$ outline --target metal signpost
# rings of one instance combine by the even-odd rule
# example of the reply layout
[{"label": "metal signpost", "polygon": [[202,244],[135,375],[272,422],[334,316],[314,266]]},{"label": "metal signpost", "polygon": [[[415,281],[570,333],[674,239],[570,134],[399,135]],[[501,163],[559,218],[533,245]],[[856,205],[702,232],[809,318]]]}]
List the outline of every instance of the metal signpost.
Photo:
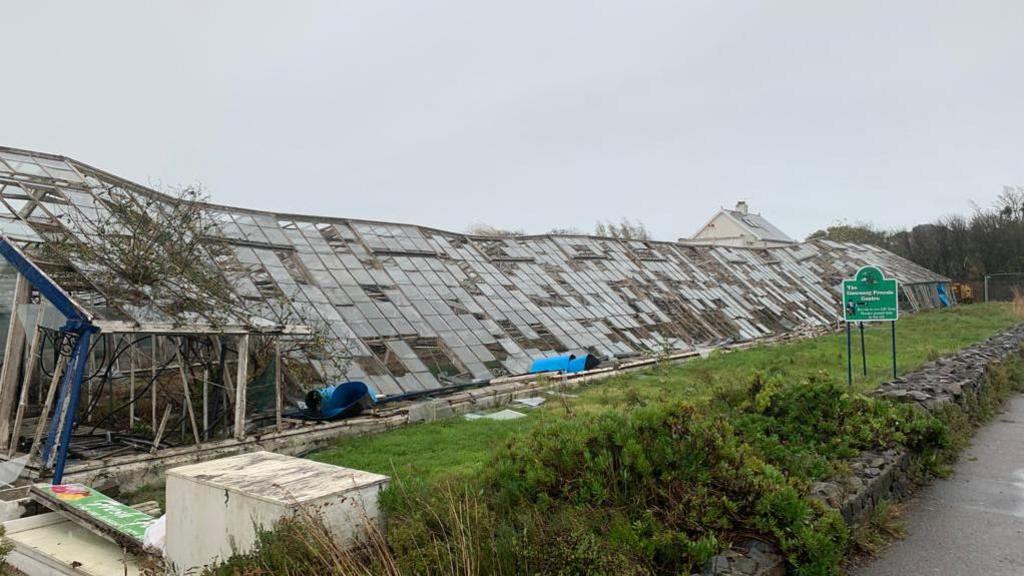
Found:
[{"label": "metal signpost", "polygon": [[859,269],[854,278],[843,281],[843,313],[846,324],[848,368],[848,385],[852,387],[852,346],[851,323],[858,322],[860,328],[863,374],[867,376],[866,355],[864,340],[864,322],[876,322],[889,321],[891,326],[892,362],[893,377],[896,378],[896,342],[895,323],[899,316],[898,297],[898,280],[885,277],[880,268],[867,266]]}]

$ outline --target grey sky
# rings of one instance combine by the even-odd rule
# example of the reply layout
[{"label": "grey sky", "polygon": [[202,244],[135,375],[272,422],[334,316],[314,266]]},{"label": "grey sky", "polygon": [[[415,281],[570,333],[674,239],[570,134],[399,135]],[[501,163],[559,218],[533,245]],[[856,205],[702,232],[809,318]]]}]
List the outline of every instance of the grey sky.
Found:
[{"label": "grey sky", "polygon": [[718,207],[742,198],[796,238],[839,219],[872,221],[883,226],[906,225],[969,209],[968,200],[987,205],[1006,184],[1024,184],[1024,3],[1017,1],[869,1],[535,2],[253,2],[130,2],[5,2],[0,9],[3,88],[0,92],[0,144],[64,154],[143,183],[203,184],[219,203],[282,211],[409,222],[460,231],[475,221],[533,232],[571,225],[589,232],[597,219],[639,218],[662,240],[692,234]]}]

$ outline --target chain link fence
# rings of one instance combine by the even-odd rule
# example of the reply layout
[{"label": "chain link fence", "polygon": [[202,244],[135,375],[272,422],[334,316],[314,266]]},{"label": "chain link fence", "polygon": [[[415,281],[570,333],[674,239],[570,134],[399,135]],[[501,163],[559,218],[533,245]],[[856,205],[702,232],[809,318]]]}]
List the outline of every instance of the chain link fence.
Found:
[{"label": "chain link fence", "polygon": [[1024,293],[1024,273],[999,273],[995,274],[986,275],[980,287],[982,292],[975,297],[980,295],[982,301],[1014,301],[1015,295]]}]

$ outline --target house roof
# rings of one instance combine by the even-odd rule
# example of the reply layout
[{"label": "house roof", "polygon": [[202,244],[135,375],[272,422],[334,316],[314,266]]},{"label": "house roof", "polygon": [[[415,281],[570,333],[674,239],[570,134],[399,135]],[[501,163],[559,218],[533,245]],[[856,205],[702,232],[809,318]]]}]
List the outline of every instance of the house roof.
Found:
[{"label": "house roof", "polygon": [[722,208],[721,213],[736,221],[742,227],[747,230],[759,240],[781,242],[794,243],[797,241],[790,237],[777,227],[759,214],[753,213],[744,213],[739,211],[726,209]]}]

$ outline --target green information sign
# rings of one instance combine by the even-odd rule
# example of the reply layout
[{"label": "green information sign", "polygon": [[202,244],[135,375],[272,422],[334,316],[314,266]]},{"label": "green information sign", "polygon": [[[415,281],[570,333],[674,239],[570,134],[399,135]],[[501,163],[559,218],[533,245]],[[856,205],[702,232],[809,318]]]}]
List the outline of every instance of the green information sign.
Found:
[{"label": "green information sign", "polygon": [[844,321],[851,322],[893,321],[898,320],[899,313],[898,302],[898,283],[896,279],[885,278],[882,272],[879,268],[869,266],[860,268],[853,279],[843,280],[843,305]]},{"label": "green information sign", "polygon": [[39,501],[49,508],[69,514],[75,521],[84,524],[124,545],[141,547],[146,528],[156,520],[154,517],[114,500],[92,488],[81,484],[46,485],[38,484],[33,486],[32,491]]}]

